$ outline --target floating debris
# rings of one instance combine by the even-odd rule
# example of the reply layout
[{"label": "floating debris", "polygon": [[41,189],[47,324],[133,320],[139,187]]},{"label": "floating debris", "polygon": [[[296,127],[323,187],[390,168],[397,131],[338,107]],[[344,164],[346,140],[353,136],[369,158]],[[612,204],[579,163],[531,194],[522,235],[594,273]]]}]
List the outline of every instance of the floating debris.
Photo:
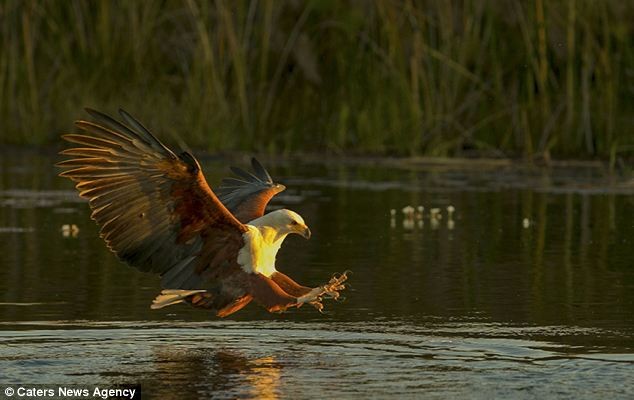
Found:
[{"label": "floating debris", "polygon": [[442,220],[442,215],[440,212],[440,208],[431,208],[430,211],[430,218],[431,228],[435,230],[439,227],[439,222],[441,218]]},{"label": "floating debris", "polygon": [[528,218],[524,218],[522,222],[522,225],[525,230],[531,226],[531,222]]},{"label": "floating debris", "polygon": [[394,209],[390,209],[390,226],[391,228],[395,228],[396,226],[396,222],[395,218],[396,214],[396,210]]},{"label": "floating debris", "polygon": [[414,214],[415,210],[413,206],[407,205],[409,206],[405,206],[402,210],[403,215],[407,218],[412,218]]},{"label": "floating debris", "polygon": [[407,218],[403,220],[402,224],[404,229],[409,230],[413,230],[415,227],[415,221],[411,218]]},{"label": "floating debris", "polygon": [[454,206],[450,205],[446,208],[448,214],[448,218],[451,219],[455,210]]},{"label": "floating debris", "polygon": [[402,209],[402,214],[403,212],[404,218],[402,223],[404,229],[410,230],[414,229],[415,226],[414,221],[414,215],[415,211],[414,207],[413,207],[409,205]]},{"label": "floating debris", "polygon": [[455,226],[455,223],[453,219],[453,214],[455,211],[455,210],[454,206],[450,205],[446,208],[448,216],[447,227],[449,230],[453,230]]},{"label": "floating debris", "polygon": [[431,219],[430,222],[431,223],[430,225],[433,230],[439,229],[440,223],[438,219]]},{"label": "floating debris", "polygon": [[[422,229],[425,225],[424,217],[426,217],[425,213],[425,208],[422,204],[415,207],[407,205],[401,209],[403,216],[402,225],[404,229],[411,230],[415,228]],[[428,215],[432,229],[438,229],[440,226],[440,221],[443,219],[442,208],[435,207],[430,209]],[[446,208],[448,218],[447,219],[447,228],[452,231],[455,227],[455,221],[453,220],[453,216],[456,210],[453,205],[448,205]],[[396,228],[397,209],[390,209],[390,228]]]},{"label": "floating debris", "polygon": [[62,236],[75,238],[78,236],[79,230],[78,226],[74,224],[63,224],[61,228]]}]

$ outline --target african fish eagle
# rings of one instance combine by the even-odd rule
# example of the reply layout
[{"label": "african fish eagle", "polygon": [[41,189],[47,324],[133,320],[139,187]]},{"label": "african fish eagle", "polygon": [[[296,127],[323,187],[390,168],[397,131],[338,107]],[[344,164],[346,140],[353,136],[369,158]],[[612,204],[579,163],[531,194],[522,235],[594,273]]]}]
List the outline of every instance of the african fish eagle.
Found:
[{"label": "african fish eagle", "polygon": [[301,285],[275,268],[275,257],[287,234],[298,234],[308,239],[312,234],[301,216],[292,211],[283,209],[264,214],[265,208],[271,198],[286,188],[274,182],[266,169],[253,157],[252,162],[253,174],[238,168],[231,168],[238,178],[224,179],[216,195],[207,183],[197,160],[187,151],[176,155],[139,122],[123,110],[119,110],[122,122],[95,110],[86,109],[96,122],[78,120],[75,125],[87,134],[63,134],[64,140],[82,146],[65,149],[60,154],[72,157],[56,165],[68,169],[59,174],[74,181],[81,197],[87,199],[92,210],[91,216],[101,228],[100,233],[109,248],[123,261],[143,271],[160,274],[163,290],[154,300],[151,308],[155,309],[183,302],[208,310],[221,317],[232,314],[254,300],[272,313],[309,303],[321,311],[323,298],[337,298],[347,278],[345,274],[333,277],[327,284],[312,288]]}]

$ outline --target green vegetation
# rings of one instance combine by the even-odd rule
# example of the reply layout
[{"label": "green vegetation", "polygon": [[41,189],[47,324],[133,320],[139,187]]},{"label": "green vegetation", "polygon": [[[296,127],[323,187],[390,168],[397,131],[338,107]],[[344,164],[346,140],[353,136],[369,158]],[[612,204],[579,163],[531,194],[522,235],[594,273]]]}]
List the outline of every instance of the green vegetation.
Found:
[{"label": "green vegetation", "polygon": [[68,131],[75,118],[84,116],[83,105],[113,112],[121,105],[169,140],[211,150],[284,151],[449,156],[470,154],[535,157],[601,157],[612,160],[634,154],[633,120],[634,90],[634,2],[617,0],[399,1],[276,1],[272,0],[214,1],[94,1],[74,0],[42,1],[6,0],[0,3],[0,142],[33,144],[56,143],[60,132]]}]

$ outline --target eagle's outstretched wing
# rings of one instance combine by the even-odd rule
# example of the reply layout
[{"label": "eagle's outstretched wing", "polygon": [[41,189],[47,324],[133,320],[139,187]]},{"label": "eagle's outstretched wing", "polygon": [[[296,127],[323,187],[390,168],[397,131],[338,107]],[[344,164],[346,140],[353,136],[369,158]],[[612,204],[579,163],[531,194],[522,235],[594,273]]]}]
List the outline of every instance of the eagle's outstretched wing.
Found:
[{"label": "eagle's outstretched wing", "polygon": [[162,287],[172,289],[200,289],[204,283],[242,272],[236,262],[238,252],[243,245],[243,237],[246,227],[235,218],[218,199],[208,185],[195,158],[188,153],[174,154],[137,121],[124,111],[119,110],[125,124],[91,109],[87,110],[97,123],[80,120],[75,125],[88,134],[66,134],[63,139],[81,146],[64,150],[60,153],[73,158],[61,162],[57,165],[69,169],[60,174],[75,181],[81,197],[88,199],[92,212],[91,217],[101,226],[101,235],[109,247],[122,260],[143,271],[158,273],[163,277]]},{"label": "eagle's outstretched wing", "polygon": [[262,216],[268,203],[273,196],[285,190],[285,186],[274,183],[269,173],[260,163],[257,159],[251,158],[253,173],[244,170],[236,167],[231,167],[231,169],[238,178],[225,178],[217,189],[219,199],[233,214],[241,223],[246,223]]}]

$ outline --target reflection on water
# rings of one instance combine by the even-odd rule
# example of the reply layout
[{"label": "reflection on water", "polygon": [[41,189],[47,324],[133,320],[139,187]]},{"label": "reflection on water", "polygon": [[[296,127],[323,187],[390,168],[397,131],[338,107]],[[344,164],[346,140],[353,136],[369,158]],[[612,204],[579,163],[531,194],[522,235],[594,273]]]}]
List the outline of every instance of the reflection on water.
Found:
[{"label": "reflection on water", "polygon": [[97,323],[83,321],[31,322],[15,325],[12,330],[0,332],[4,382],[29,382],[36,378],[39,383],[85,384],[133,382],[142,384],[143,393],[155,398],[182,398],[184,392],[193,398],[306,398],[411,396],[414,392],[432,397],[550,397],[554,395],[579,398],[618,398],[634,392],[634,381],[630,380],[634,361],[633,353],[614,353],[614,349],[560,343],[561,336],[583,341],[592,337],[615,334],[604,330],[561,326],[543,327],[527,327],[485,323],[455,323],[429,319],[413,325],[400,321],[357,323],[253,321],[249,322],[146,322],[140,321]]},{"label": "reflection on water", "polygon": [[[0,156],[0,383],[142,383],[144,392],[167,398],[193,397],[272,398],[357,397],[422,394],[428,397],[632,397],[634,358],[634,235],[634,180],[605,175],[597,168],[543,169],[501,167],[419,166],[404,168],[350,165],[275,165],[270,169],[289,189],[272,204],[292,208],[304,216],[315,236],[309,241],[288,239],[279,258],[280,267],[302,282],[318,283],[347,268],[353,271],[345,302],[327,304],[325,316],[305,307],[282,315],[271,315],[252,305],[221,322],[202,312],[182,306],[151,312],[149,305],[159,289],[158,278],[121,265],[105,248],[83,202],[79,200],[69,183],[55,177],[53,156],[19,153]],[[206,162],[205,171],[212,185],[228,172],[216,162]],[[401,209],[413,205],[414,213],[406,225]],[[436,207],[443,218],[430,217]],[[417,217],[418,206],[425,207],[421,218]]]},{"label": "reflection on water", "polygon": [[[153,357],[153,364],[156,370],[152,372],[153,380],[149,385],[145,385],[146,391],[164,398],[179,398],[193,388],[198,396],[211,397],[220,393],[229,398],[245,395],[270,399],[278,398],[280,387],[280,371],[282,367],[276,360],[274,355],[250,358],[238,349],[183,348],[182,345],[157,345],[152,349]],[[162,387],[161,382],[170,382],[169,386]]]}]

